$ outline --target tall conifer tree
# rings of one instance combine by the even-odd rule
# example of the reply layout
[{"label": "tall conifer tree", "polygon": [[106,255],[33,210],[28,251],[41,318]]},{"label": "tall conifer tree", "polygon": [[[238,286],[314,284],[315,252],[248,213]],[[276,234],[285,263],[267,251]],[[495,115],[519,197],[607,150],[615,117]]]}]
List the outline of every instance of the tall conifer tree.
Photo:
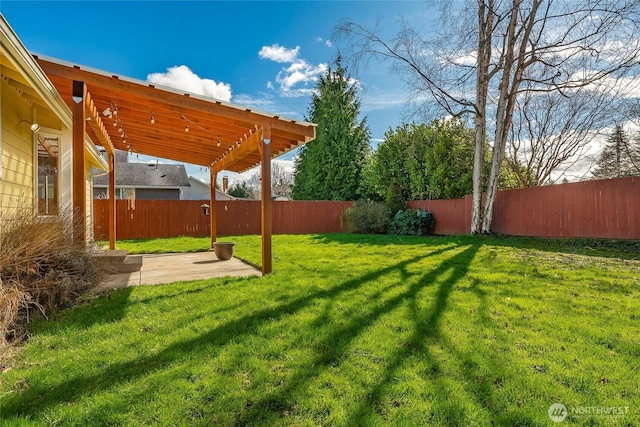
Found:
[{"label": "tall conifer tree", "polygon": [[617,125],[613,133],[608,139],[599,156],[595,169],[592,173],[594,179],[600,179],[615,178],[627,176],[635,176],[640,175],[640,144],[638,140],[633,143],[624,129],[621,125]]},{"label": "tall conifer tree", "polygon": [[329,68],[326,74],[321,77],[312,98],[308,113],[307,120],[317,124],[316,139],[302,147],[299,158],[297,159],[294,183],[292,194],[294,199],[301,200],[357,200],[360,195],[362,171],[369,148],[369,131],[365,118],[359,121],[360,103],[357,94],[357,87],[346,74],[346,70],[342,67],[340,58],[337,58],[335,70]]}]

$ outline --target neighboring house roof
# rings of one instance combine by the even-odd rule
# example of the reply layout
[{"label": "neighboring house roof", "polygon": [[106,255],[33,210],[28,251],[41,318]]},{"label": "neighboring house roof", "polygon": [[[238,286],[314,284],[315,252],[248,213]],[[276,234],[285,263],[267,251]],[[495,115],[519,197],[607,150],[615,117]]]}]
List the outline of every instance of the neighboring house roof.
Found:
[{"label": "neighboring house roof", "polygon": [[[153,188],[158,188],[173,189],[177,188],[190,187],[189,179],[184,165],[136,163],[130,163],[126,162],[126,152],[116,152],[116,187]],[[99,188],[108,186],[108,175],[99,175],[94,177],[93,181],[95,187]]]},{"label": "neighboring house roof", "polygon": [[209,191],[210,187],[209,184],[206,183],[192,176],[188,177],[191,187],[194,188],[200,188],[200,189]]}]

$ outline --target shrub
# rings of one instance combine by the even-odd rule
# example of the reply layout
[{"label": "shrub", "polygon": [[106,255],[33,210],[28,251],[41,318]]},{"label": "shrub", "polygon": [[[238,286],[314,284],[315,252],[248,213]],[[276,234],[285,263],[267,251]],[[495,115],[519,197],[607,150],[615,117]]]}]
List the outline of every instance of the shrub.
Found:
[{"label": "shrub", "polygon": [[392,214],[390,209],[380,202],[360,201],[355,203],[352,207],[346,210],[344,217],[347,231],[355,233],[370,234],[386,234],[388,224]]},{"label": "shrub", "polygon": [[99,275],[89,253],[73,244],[73,226],[71,220],[63,217],[49,218],[34,217],[28,213],[9,219],[3,218],[0,230],[0,348],[13,340],[22,339],[25,335],[25,328],[29,318],[36,309],[44,315],[56,308],[72,303],[99,280]]},{"label": "shrub", "polygon": [[385,204],[391,211],[392,216],[401,210],[406,209],[406,204],[403,199],[401,194],[401,190],[394,184],[390,184],[388,188],[387,193],[385,199]]},{"label": "shrub", "polygon": [[391,220],[389,226],[389,234],[406,235],[416,235],[421,236],[431,234],[435,227],[435,219],[431,213],[423,211],[420,209],[415,210],[409,209],[398,211]]}]

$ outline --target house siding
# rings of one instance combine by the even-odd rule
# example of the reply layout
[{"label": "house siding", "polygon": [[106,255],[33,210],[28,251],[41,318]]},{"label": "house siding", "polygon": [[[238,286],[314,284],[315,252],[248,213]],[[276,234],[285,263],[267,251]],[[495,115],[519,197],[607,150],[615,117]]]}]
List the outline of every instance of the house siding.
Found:
[{"label": "house siding", "polygon": [[20,126],[19,117],[30,117],[31,113],[30,108],[14,89],[8,86],[3,80],[1,90],[2,129],[0,135],[2,139],[2,176],[0,180],[0,214],[5,218],[13,217],[21,210],[32,210],[34,205],[34,160],[33,135],[28,126]]},{"label": "house siding", "polygon": [[180,200],[180,189],[146,189],[136,188],[136,193],[135,197],[139,200]]}]

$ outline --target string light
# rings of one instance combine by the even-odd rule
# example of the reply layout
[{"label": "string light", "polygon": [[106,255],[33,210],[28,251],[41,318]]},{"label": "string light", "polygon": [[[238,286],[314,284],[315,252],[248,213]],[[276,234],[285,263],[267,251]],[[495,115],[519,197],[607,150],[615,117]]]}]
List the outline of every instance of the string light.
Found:
[{"label": "string light", "polygon": [[188,133],[189,131],[189,127],[187,124],[185,127],[185,132]]},{"label": "string light", "polygon": [[221,145],[221,143],[219,139],[217,141],[217,147],[220,147]]},{"label": "string light", "polygon": [[150,123],[153,124],[155,124],[155,119],[153,115],[151,115]]}]

